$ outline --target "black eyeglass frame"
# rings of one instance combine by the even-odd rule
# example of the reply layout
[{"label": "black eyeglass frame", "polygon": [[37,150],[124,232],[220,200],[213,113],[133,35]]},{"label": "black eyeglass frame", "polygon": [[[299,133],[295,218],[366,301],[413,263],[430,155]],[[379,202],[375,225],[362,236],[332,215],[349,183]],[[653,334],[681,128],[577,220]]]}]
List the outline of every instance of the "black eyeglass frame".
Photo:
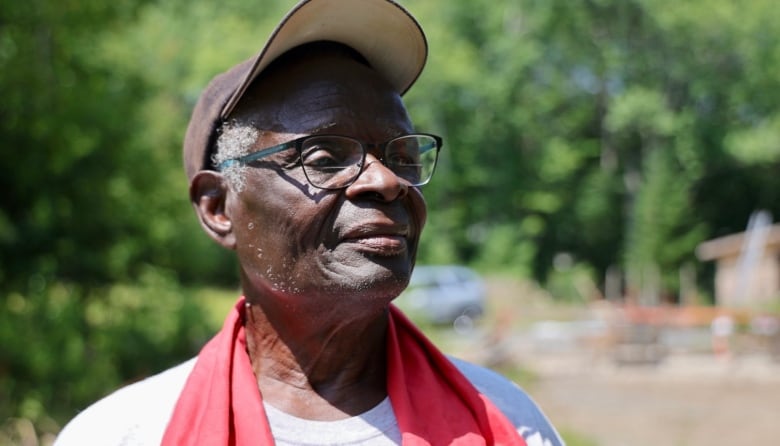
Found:
[{"label": "black eyeglass frame", "polygon": [[[432,138],[435,142],[435,147],[429,150],[436,149],[435,157],[430,176],[423,181],[413,182],[399,176],[404,181],[415,187],[427,184],[433,176],[438,161],[439,153],[443,144],[443,140],[440,136],[428,133],[411,133],[398,136],[383,143],[375,144],[367,143],[348,136],[333,134],[320,134],[308,135],[239,157],[222,161],[216,165],[216,170],[221,171],[234,166],[244,166],[274,154],[293,148],[298,152],[298,163],[301,167],[310,185],[316,188],[326,190],[340,190],[348,187],[356,181],[365,167],[365,161],[366,155],[371,148],[381,149],[382,155],[379,160],[383,165],[395,173],[390,165],[389,167],[385,160],[387,147],[395,141],[403,138],[424,136]],[[310,179],[302,161],[303,145],[308,138],[335,137],[348,139],[358,142],[362,150],[362,154],[358,171],[351,180],[338,187],[327,187],[315,185]]]}]

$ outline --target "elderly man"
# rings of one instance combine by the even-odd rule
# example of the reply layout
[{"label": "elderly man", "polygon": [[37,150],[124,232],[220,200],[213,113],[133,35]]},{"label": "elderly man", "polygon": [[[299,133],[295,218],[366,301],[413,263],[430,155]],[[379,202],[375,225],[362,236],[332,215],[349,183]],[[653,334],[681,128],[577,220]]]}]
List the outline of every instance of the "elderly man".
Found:
[{"label": "elderly man", "polygon": [[64,429],[57,445],[248,444],[313,445],[473,444],[560,445],[560,438],[534,403],[514,384],[486,369],[443,356],[391,303],[408,284],[427,210],[419,188],[431,179],[442,143],[441,137],[415,131],[400,98],[421,72],[427,53],[426,40],[416,20],[392,0],[307,0],[298,4],[282,21],[258,56],[213,79],[194,110],[184,143],[185,168],[190,184],[190,198],[203,229],[213,240],[238,255],[243,294],[219,334],[206,345],[196,359],[118,391],[87,409]]}]

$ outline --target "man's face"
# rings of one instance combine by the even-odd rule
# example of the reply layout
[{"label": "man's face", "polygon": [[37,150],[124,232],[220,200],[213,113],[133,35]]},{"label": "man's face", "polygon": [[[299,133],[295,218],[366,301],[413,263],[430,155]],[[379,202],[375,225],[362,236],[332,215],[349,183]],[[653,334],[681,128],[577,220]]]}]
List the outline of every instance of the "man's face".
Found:
[{"label": "man's face", "polygon": [[[332,312],[334,306],[372,302],[384,305],[401,292],[408,282],[426,213],[425,203],[418,189],[406,186],[378,161],[379,153],[369,152],[365,168],[356,182],[344,190],[326,191],[309,185],[297,160],[295,148],[264,159],[247,169],[245,187],[229,196],[225,209],[233,223],[237,251],[248,299],[262,299],[271,294],[289,299],[305,298],[310,305],[313,300]],[[338,134],[376,145],[413,130],[399,95],[371,69],[343,56],[323,55],[290,63],[283,69],[275,71],[247,93],[233,116],[238,122],[251,124],[261,132],[253,152],[311,134]]]}]

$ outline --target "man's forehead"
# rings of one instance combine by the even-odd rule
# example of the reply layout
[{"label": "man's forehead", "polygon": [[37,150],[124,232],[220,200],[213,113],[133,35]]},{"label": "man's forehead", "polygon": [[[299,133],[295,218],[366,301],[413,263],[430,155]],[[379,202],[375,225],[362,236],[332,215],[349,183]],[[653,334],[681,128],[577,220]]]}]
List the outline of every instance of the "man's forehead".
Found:
[{"label": "man's forehead", "polygon": [[[241,112],[251,124],[261,129],[294,134],[304,134],[321,133],[325,130],[345,132],[359,130],[350,126],[367,126],[394,129],[389,136],[396,136],[399,127],[408,127],[408,116],[399,95],[372,69],[354,60],[338,60],[338,66],[321,60],[318,65],[291,65],[289,71],[281,69],[269,77],[248,95],[247,100],[241,107]],[[312,68],[307,74],[296,71],[302,68]]]},{"label": "man's forehead", "polygon": [[[316,79],[292,88],[292,90],[278,106],[277,116],[280,121],[287,122],[296,119],[310,119],[314,118],[327,119],[328,116],[336,113],[350,117],[354,117],[354,110],[348,106],[354,94],[360,94],[349,88],[346,84],[337,82],[332,79]],[[327,125],[326,121],[320,124],[308,123],[316,125]]]}]

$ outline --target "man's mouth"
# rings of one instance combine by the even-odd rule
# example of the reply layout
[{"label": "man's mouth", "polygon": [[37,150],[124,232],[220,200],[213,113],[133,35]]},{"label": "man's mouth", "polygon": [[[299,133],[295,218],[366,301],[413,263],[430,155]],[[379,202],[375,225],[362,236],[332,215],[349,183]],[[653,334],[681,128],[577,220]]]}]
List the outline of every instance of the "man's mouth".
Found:
[{"label": "man's mouth", "polygon": [[378,255],[389,256],[401,254],[405,253],[408,248],[408,240],[409,230],[408,225],[370,223],[359,225],[349,230],[343,238],[343,242],[355,244],[368,251]]}]

